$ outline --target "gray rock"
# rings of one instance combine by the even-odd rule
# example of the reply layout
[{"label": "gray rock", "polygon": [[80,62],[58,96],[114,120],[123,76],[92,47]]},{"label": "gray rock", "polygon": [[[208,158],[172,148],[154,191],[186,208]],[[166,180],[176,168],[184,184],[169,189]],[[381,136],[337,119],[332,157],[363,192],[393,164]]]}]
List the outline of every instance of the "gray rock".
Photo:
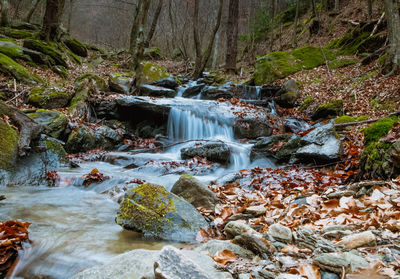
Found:
[{"label": "gray rock", "polygon": [[350,262],[342,257],[334,253],[324,253],[322,254],[316,255],[313,259],[313,263],[318,266],[323,270],[331,271],[335,273],[341,273],[343,268],[348,269],[350,265]]},{"label": "gray rock", "polygon": [[68,120],[66,116],[62,113],[58,111],[54,110],[55,111],[45,110],[38,110],[34,113],[32,113],[28,114],[28,116],[36,121],[42,128],[45,134],[46,134],[54,138],[59,138],[66,128],[68,123]]},{"label": "gray rock", "polygon": [[245,213],[249,214],[256,217],[263,215],[266,213],[266,209],[265,206],[261,205],[259,206],[250,206],[245,209]]},{"label": "gray rock", "polygon": [[210,86],[205,88],[201,91],[201,97],[202,99],[211,100],[216,100],[220,98],[229,99],[233,97],[233,92],[224,87],[214,87]]},{"label": "gray rock", "polygon": [[121,74],[117,73],[111,73],[109,76],[109,87],[112,91],[124,94],[129,94],[133,83],[133,78],[131,77],[125,76]]},{"label": "gray rock", "polygon": [[107,263],[103,265],[93,267],[80,272],[69,279],[111,279],[109,278],[118,279],[140,279],[147,274],[152,273],[154,277],[154,263],[160,254],[160,251],[142,250],[133,250],[117,256],[113,258]]},{"label": "gray rock", "polygon": [[340,279],[340,278],[337,274],[329,272],[323,271],[320,272],[321,276],[321,279]]},{"label": "gray rock", "polygon": [[292,243],[293,236],[291,231],[289,228],[279,224],[274,224],[269,227],[268,235],[279,241],[286,243]]},{"label": "gray rock", "polygon": [[254,231],[250,226],[242,222],[238,221],[232,221],[228,223],[227,223],[224,228],[224,232],[226,236],[228,239],[232,239],[237,236],[247,231]]},{"label": "gray rock", "polygon": [[174,90],[158,86],[141,84],[138,88],[142,96],[159,97],[166,97],[171,98],[175,97],[177,93]]},{"label": "gray rock", "polygon": [[154,265],[154,269],[155,279],[185,279],[189,278],[194,279],[213,279],[217,278],[226,279],[230,279],[233,277],[228,273],[218,271],[215,267],[215,262],[209,257],[193,251],[181,251],[171,246],[164,247]]},{"label": "gray rock", "polygon": [[188,98],[191,97],[197,96],[206,85],[207,84],[202,83],[191,86],[190,86],[183,90],[182,97]]},{"label": "gray rock", "polygon": [[267,259],[269,254],[271,254],[270,250],[269,249],[258,234],[247,232],[245,232],[240,235],[236,236],[233,240],[233,244],[234,243],[243,247],[266,259]]},{"label": "gray rock", "polygon": [[263,270],[258,271],[258,273],[262,278],[269,279],[273,279],[277,278],[275,274],[273,272],[266,270],[263,269]]},{"label": "gray rock", "polygon": [[142,233],[146,236],[162,239],[178,241],[194,241],[201,228],[206,228],[208,225],[203,216],[190,204],[181,198],[172,193],[168,192],[163,186],[148,183],[139,186],[127,193],[120,206],[120,210],[116,218],[116,222],[124,228]]},{"label": "gray rock", "polygon": [[230,154],[231,152],[229,148],[225,143],[221,142],[211,142],[213,143],[208,143],[201,145],[181,149],[181,155],[182,159],[189,159],[197,156],[200,157],[205,158],[210,161],[220,163],[225,165],[230,163]]},{"label": "gray rock", "polygon": [[307,248],[313,250],[317,249],[324,252],[332,252],[337,251],[337,247],[331,242],[314,233],[313,231],[304,227],[300,226],[296,230],[293,234],[295,243],[301,248]]},{"label": "gray rock", "polygon": [[209,188],[194,177],[189,175],[184,175],[172,186],[171,192],[179,196],[184,199],[195,207],[202,207],[209,210],[214,210],[215,206],[218,202],[218,198]]},{"label": "gray rock", "polygon": [[246,249],[245,249],[238,245],[234,244],[230,241],[218,240],[212,240],[196,248],[195,251],[200,252],[208,252],[211,256],[215,256],[218,252],[220,252],[224,250],[229,250],[233,252],[243,258],[251,259],[255,256],[254,253]]},{"label": "gray rock", "polygon": [[159,80],[154,83],[153,84],[153,85],[158,86],[175,90],[178,86],[179,85],[177,81],[173,76],[169,77],[163,78]]},{"label": "gray rock", "polygon": [[356,254],[357,252],[356,253],[350,252],[346,252],[342,254],[341,257],[350,263],[350,267],[352,271],[355,271],[357,269],[370,266],[369,265],[369,263],[362,257]]},{"label": "gray rock", "polygon": [[247,119],[240,119],[234,122],[234,133],[236,138],[242,138],[255,139],[261,137],[266,137],[271,135],[273,131],[274,125],[270,122],[268,118],[251,118]]},{"label": "gray rock", "polygon": [[258,138],[256,143],[252,146],[250,156],[252,160],[259,158],[266,157],[271,157],[276,158],[275,153],[277,152],[270,151],[272,147],[280,142],[288,142],[289,140],[292,136],[288,134],[283,134],[279,135],[272,135],[268,137],[264,137]]}]

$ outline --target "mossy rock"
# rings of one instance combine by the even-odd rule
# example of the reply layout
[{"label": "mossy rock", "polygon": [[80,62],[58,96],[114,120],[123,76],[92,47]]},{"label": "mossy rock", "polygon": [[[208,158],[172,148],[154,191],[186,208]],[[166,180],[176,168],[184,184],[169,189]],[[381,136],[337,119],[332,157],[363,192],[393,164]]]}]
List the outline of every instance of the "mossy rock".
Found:
[{"label": "mossy rock", "polygon": [[335,124],[341,124],[355,122],[357,121],[355,117],[350,116],[346,115],[342,115],[344,116],[341,116],[335,119]]},{"label": "mossy rock", "polygon": [[14,170],[18,156],[18,135],[16,131],[12,127],[6,123],[0,120],[0,170],[7,170],[5,171]]},{"label": "mossy rock", "polygon": [[[311,69],[319,66],[325,64],[325,59],[320,47],[308,46],[290,51],[280,52],[272,52],[264,56],[257,58],[254,76],[256,85],[261,85],[270,83],[274,81],[288,76],[304,69]],[[326,49],[324,52],[328,60],[331,60],[335,58],[334,53],[330,50]]]},{"label": "mossy rock", "polygon": [[364,134],[364,141],[366,145],[367,145],[372,142],[377,142],[390,131],[393,127],[398,121],[398,118],[394,116],[394,117],[387,118],[381,119],[376,122],[367,128],[363,130]]},{"label": "mossy rock", "polygon": [[53,72],[54,72],[60,76],[61,77],[67,79],[69,75],[68,71],[65,67],[58,65],[52,67]]},{"label": "mossy rock", "polygon": [[31,37],[34,35],[32,31],[15,29],[7,27],[1,27],[0,29],[0,33],[6,35],[4,36],[10,37],[16,39],[23,39]]},{"label": "mossy rock", "polygon": [[165,78],[171,76],[163,66],[160,66],[150,62],[142,62],[143,68],[143,83],[151,84],[163,78]]},{"label": "mossy rock", "polygon": [[23,57],[23,48],[16,43],[17,42],[12,42],[8,40],[1,40],[0,38],[0,53],[2,53],[8,56],[9,57],[14,59]]},{"label": "mossy rock", "polygon": [[338,58],[328,62],[328,65],[331,70],[341,68],[350,65],[358,63],[358,59],[352,58]]},{"label": "mossy rock", "polygon": [[174,194],[167,191],[164,186],[147,183],[143,184],[128,192],[120,206],[120,210],[116,218],[116,223],[127,229],[143,233],[145,236],[178,241],[193,241],[201,227],[207,227],[204,217],[190,204]]},{"label": "mossy rock", "polygon": [[318,106],[314,113],[313,112],[312,119],[314,120],[331,118],[343,115],[343,101],[341,100],[334,100],[330,102],[329,103]]},{"label": "mossy rock", "polygon": [[88,55],[88,51],[85,45],[77,40],[76,39],[68,38],[64,40],[65,45],[75,54],[82,57],[87,57]]},{"label": "mossy rock", "polygon": [[44,133],[54,138],[59,138],[62,134],[66,128],[68,123],[68,119],[62,112],[40,109],[35,112],[27,115],[34,120],[42,126]]},{"label": "mossy rock", "polygon": [[75,81],[75,85],[77,88],[80,87],[86,86],[88,82],[92,81],[94,84],[96,88],[96,90],[101,91],[105,91],[108,89],[106,81],[95,73],[88,72],[79,76]]},{"label": "mossy rock", "polygon": [[68,162],[67,153],[64,148],[62,144],[58,141],[50,139],[46,139],[48,140],[45,140],[45,144],[47,151],[56,156],[59,162],[60,161],[62,163],[66,163]]},{"label": "mossy rock", "polygon": [[6,75],[9,75],[15,77],[18,81],[32,83],[38,83],[40,82],[40,78],[38,76],[31,72],[26,68],[9,57],[1,53],[0,54],[0,72]]},{"label": "mossy rock", "polygon": [[315,98],[314,98],[310,96],[309,96],[307,97],[306,97],[304,101],[302,103],[299,108],[299,110],[303,112],[307,110],[314,102],[315,104]]},{"label": "mossy rock", "polygon": [[50,61],[52,65],[60,65],[68,69],[68,65],[65,58],[59,50],[57,50],[57,45],[45,42],[40,40],[30,39],[25,39],[23,45],[24,47],[30,49],[40,52],[48,56]]},{"label": "mossy rock", "polygon": [[49,109],[61,108],[66,107],[71,99],[71,95],[63,91],[54,88],[50,88],[34,87],[31,91],[28,97],[28,103],[40,108]]},{"label": "mossy rock", "polygon": [[65,149],[66,149],[68,153],[72,153],[85,152],[89,150],[92,150],[98,147],[98,138],[94,130],[89,127],[83,125],[72,131],[71,134],[70,134],[66,143]]},{"label": "mossy rock", "polygon": [[145,59],[151,60],[152,59],[159,59],[163,56],[161,56],[161,52],[159,48],[155,47],[145,48],[144,55]]},{"label": "mossy rock", "polygon": [[111,73],[109,76],[109,87],[112,91],[124,94],[129,94],[134,80],[132,77],[119,73]]},{"label": "mossy rock", "polygon": [[276,158],[276,152],[271,151],[271,148],[280,142],[284,142],[286,143],[290,140],[292,136],[288,134],[282,134],[280,135],[273,135],[268,137],[264,137],[257,139],[257,141],[252,147],[250,156],[251,160],[253,160],[261,158]]}]

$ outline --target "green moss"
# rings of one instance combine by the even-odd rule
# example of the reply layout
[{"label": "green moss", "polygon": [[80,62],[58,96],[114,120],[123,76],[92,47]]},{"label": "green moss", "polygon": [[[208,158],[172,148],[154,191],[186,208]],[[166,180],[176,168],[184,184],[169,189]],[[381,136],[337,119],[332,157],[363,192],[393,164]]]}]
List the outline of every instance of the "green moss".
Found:
[{"label": "green moss", "polygon": [[364,121],[369,119],[371,117],[368,115],[360,115],[362,116],[358,116],[356,119],[356,121]]},{"label": "green moss", "polygon": [[348,123],[355,122],[356,120],[356,118],[351,116],[345,115],[343,116],[341,116],[335,119],[335,123],[337,124]]},{"label": "green moss", "polygon": [[398,117],[394,116],[393,117],[381,119],[376,122],[367,128],[363,130],[365,138],[365,145],[367,145],[372,142],[377,142],[390,131],[393,127],[398,121]]},{"label": "green moss", "polygon": [[303,102],[300,106],[299,109],[300,111],[304,111],[308,109],[307,108],[315,102],[315,98],[308,96]]},{"label": "green moss", "polygon": [[327,46],[327,48],[334,49],[338,49],[337,55],[353,55],[359,51],[360,47],[364,44],[368,44],[367,40],[371,39],[369,37],[370,33],[368,32],[361,32],[360,28],[358,27],[348,32],[342,37],[338,39],[336,39],[330,42]]},{"label": "green moss", "polygon": [[89,89],[87,88],[83,88],[79,90],[78,90],[75,95],[72,99],[70,103],[69,109],[69,113],[73,113],[73,111],[77,109],[80,105],[85,103],[88,97],[89,93]]},{"label": "green moss", "polygon": [[159,48],[155,47],[145,48],[144,55],[145,59],[157,59],[161,58],[161,52]]},{"label": "green moss", "polygon": [[107,85],[105,80],[96,74],[94,73],[89,72],[84,74],[83,74],[76,79],[75,81],[75,85],[76,87],[80,87],[84,86],[87,81],[91,80],[95,82],[96,88],[100,91],[104,91],[107,89]]},{"label": "green moss", "polygon": [[312,117],[313,120],[321,119],[330,118],[342,115],[343,113],[343,101],[341,100],[334,100],[330,102],[319,106],[314,113]]},{"label": "green moss", "polygon": [[87,57],[88,55],[88,51],[85,45],[77,40],[75,39],[67,38],[64,42],[69,49],[75,54],[82,57]]},{"label": "green moss", "polygon": [[166,77],[169,77],[170,75],[163,66],[159,66],[150,62],[142,62],[143,68],[144,83],[152,83]]},{"label": "green moss", "polygon": [[53,44],[38,40],[32,39],[27,39],[25,40],[24,41],[24,47],[40,52],[49,56],[50,63],[53,65],[60,65],[66,67],[64,68],[68,68],[68,65],[65,59],[62,54],[62,53],[57,50],[57,45],[53,43]]},{"label": "green moss", "polygon": [[1,101],[7,100],[7,94],[5,92],[1,91],[0,94],[0,101],[3,100]]},{"label": "green moss", "polygon": [[46,140],[45,143],[46,149],[50,152],[57,156],[60,161],[62,162],[66,162],[68,161],[67,156],[67,154],[64,148],[60,142],[53,140]]},{"label": "green moss", "polygon": [[19,81],[32,83],[33,82],[40,82],[40,78],[36,75],[31,72],[26,68],[22,65],[16,62],[12,59],[4,54],[0,53],[0,72],[6,75],[10,75],[14,77]]},{"label": "green moss", "polygon": [[57,66],[52,67],[53,72],[57,73],[60,77],[64,78],[68,78],[69,74],[68,75],[68,70],[64,67],[59,65],[55,65]]},{"label": "green moss", "polygon": [[54,138],[59,138],[62,133],[66,127],[68,122],[68,118],[61,112],[54,110],[50,110],[38,109],[35,113],[31,113],[27,114],[29,117],[35,120],[43,127],[45,133],[50,136]]},{"label": "green moss", "polygon": [[34,36],[33,35],[33,33],[31,31],[15,29],[7,27],[1,27],[0,29],[0,33],[12,38],[17,39],[22,39],[26,38]]},{"label": "green moss", "polygon": [[[311,46],[307,46],[292,51],[280,52],[272,52],[262,57],[257,57],[255,72],[254,76],[256,85],[260,85],[270,83],[276,80],[305,69],[311,69],[324,64],[325,60],[320,48]],[[334,52],[330,50],[324,50],[325,56],[329,59],[333,59],[335,56]]]},{"label": "green moss", "polygon": [[16,43],[15,43],[8,41],[1,41],[0,39],[0,53],[2,53],[14,59],[17,58],[21,58],[23,55],[23,49]]},{"label": "green moss", "polygon": [[31,91],[28,97],[28,103],[41,108],[46,108],[48,109],[65,107],[68,103],[71,97],[68,93],[54,88],[50,88],[34,87]]},{"label": "green moss", "polygon": [[352,58],[343,58],[339,59],[339,58],[328,62],[328,65],[330,69],[335,69],[343,67],[350,65],[355,64],[358,62],[358,59]]},{"label": "green moss", "polygon": [[17,158],[18,142],[18,135],[16,131],[10,126],[6,123],[0,120],[0,169],[7,170],[12,170],[15,166]]}]

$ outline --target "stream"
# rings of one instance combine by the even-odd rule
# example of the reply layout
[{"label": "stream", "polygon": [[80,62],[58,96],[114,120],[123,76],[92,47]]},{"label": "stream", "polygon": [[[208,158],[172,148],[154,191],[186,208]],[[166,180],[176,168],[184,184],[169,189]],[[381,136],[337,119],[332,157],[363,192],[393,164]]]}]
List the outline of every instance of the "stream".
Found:
[{"label": "stream", "polygon": [[[172,147],[161,153],[144,153],[134,154],[127,152],[114,152],[107,154],[105,160],[79,163],[80,169],[61,168],[58,172],[61,178],[61,187],[51,188],[45,185],[36,187],[28,186],[1,188],[1,193],[7,197],[0,204],[0,220],[8,220],[15,219],[32,223],[29,229],[31,242],[20,259],[14,273],[15,277],[30,278],[68,278],[87,267],[107,262],[111,257],[133,249],[160,249],[170,243],[143,239],[140,234],[122,229],[114,220],[119,207],[118,198],[104,193],[124,184],[134,178],[163,185],[169,190],[182,174],[190,170],[183,165],[173,169],[164,167],[169,162],[183,162],[180,157],[180,149],[194,144],[187,142]],[[203,105],[211,101],[199,100],[196,95],[193,99],[188,99],[185,107],[175,106],[170,111],[168,122],[168,138],[174,142],[180,142],[190,140],[218,140],[228,144],[231,150],[230,165],[214,167],[197,172],[196,166],[189,171],[205,184],[241,169],[259,166],[263,168],[275,166],[267,159],[250,163],[250,144],[234,140],[233,121],[224,114],[223,105],[220,109],[222,113],[213,114]],[[94,167],[110,178],[102,183],[91,185],[86,188],[82,187],[82,176],[89,173]],[[133,163],[139,167],[133,169],[123,168],[129,163]],[[178,247],[183,244],[172,243]],[[182,97],[175,97],[182,101]]]}]

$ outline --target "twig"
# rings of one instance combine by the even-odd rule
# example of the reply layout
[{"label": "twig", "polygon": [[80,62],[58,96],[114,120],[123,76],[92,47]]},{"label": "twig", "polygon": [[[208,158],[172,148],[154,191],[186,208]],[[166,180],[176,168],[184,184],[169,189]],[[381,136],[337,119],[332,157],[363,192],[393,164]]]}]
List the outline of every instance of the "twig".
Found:
[{"label": "twig", "polygon": [[378,27],[381,23],[385,16],[385,12],[383,12],[380,18],[377,23],[374,27],[374,28],[369,37],[372,37],[375,33],[378,28]]},{"label": "twig", "polygon": [[18,97],[24,93],[26,92],[24,90],[22,91],[18,94],[14,96],[14,97],[10,99],[5,102],[6,104],[11,102]]},{"label": "twig", "polygon": [[322,53],[325,60],[325,62],[329,76],[331,75],[327,59],[323,50],[322,46],[320,44],[320,48]]},{"label": "twig", "polygon": [[334,127],[343,127],[359,125],[364,124],[376,122],[381,119],[393,116],[397,116],[400,115],[400,111],[396,111],[398,112],[395,112],[383,117],[375,119],[360,121],[356,122],[342,123],[338,124],[334,124]]}]

